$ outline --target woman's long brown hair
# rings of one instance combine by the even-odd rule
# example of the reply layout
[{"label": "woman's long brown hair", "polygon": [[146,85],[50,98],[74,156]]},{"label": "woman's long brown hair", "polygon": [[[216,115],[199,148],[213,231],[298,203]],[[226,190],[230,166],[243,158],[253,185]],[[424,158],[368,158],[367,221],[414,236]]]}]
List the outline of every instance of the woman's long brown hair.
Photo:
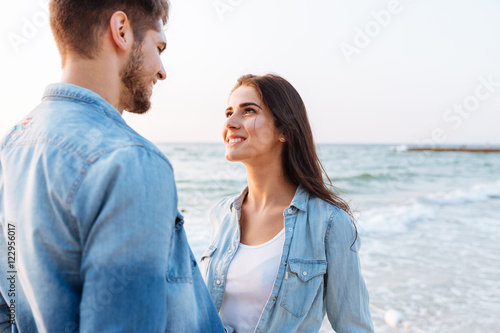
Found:
[{"label": "woman's long brown hair", "polygon": [[[241,86],[251,86],[260,94],[262,101],[272,112],[277,130],[281,132],[286,140],[283,147],[282,160],[285,174],[292,183],[303,186],[309,193],[327,202],[335,205],[349,214],[355,227],[353,215],[347,202],[331,190],[333,186],[317,155],[312,133],[305,106],[298,92],[288,81],[278,75],[270,74],[259,76],[248,74],[240,77],[232,91]],[[323,176],[328,180],[326,184]]]}]

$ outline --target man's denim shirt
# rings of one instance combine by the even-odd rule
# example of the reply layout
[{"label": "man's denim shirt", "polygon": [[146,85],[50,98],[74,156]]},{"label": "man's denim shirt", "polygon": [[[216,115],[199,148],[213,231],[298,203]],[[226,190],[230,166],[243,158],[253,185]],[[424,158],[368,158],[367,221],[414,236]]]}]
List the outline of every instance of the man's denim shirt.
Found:
[{"label": "man's denim shirt", "polygon": [[[159,149],[139,135],[126,124],[120,113],[96,93],[74,85],[59,83],[47,87],[41,104],[11,130],[2,141],[0,153],[0,220],[3,234],[0,238],[1,299],[2,319],[5,315],[5,303],[10,304],[9,289],[11,285],[5,276],[7,271],[17,271],[15,282],[17,329],[23,332],[200,332],[224,332],[223,328],[187,241],[183,225],[183,218],[177,211],[177,195],[172,166]],[[15,269],[7,267],[7,238],[9,226],[15,233]]]},{"label": "man's denim shirt", "polygon": [[[359,249],[359,240],[351,247],[355,238],[355,230],[350,217],[346,212],[311,195],[302,186],[298,186],[290,207],[284,210],[285,241],[279,269],[271,294],[258,322],[255,332],[297,332],[306,333],[319,331],[325,313],[336,332],[343,333],[374,332],[369,307],[369,296],[360,270]],[[240,240],[239,222],[242,203],[247,192],[246,187],[240,195],[226,198],[215,205],[210,214],[210,218],[214,229],[212,244],[204,253],[201,260],[202,273],[218,312],[223,302],[228,267],[238,247]]]}]

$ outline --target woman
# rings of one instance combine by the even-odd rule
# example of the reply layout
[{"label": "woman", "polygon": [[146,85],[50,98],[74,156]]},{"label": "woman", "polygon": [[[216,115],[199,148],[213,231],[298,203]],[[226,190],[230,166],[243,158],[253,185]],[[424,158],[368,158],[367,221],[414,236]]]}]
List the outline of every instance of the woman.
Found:
[{"label": "woman", "polygon": [[373,332],[369,306],[368,294],[360,269],[357,234],[348,205],[324,184],[322,168],[317,156],[304,104],[297,91],[283,78],[270,74],[263,76],[245,75],[239,79],[229,98],[225,124],[222,133],[226,148],[226,158],[230,161],[240,161],[246,166],[248,186],[239,195],[225,198],[213,207],[210,216],[214,229],[212,244],[201,258],[202,271],[213,300],[227,329],[238,333],[255,332],[319,332],[325,312],[336,332]]}]

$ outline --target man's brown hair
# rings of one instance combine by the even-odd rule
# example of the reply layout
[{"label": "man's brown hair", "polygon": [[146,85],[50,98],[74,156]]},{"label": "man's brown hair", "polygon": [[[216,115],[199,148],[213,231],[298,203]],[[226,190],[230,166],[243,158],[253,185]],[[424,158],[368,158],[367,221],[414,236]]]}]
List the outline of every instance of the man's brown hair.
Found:
[{"label": "man's brown hair", "polygon": [[123,11],[130,21],[136,42],[141,43],[146,32],[151,29],[159,30],[158,22],[160,18],[166,25],[169,7],[168,0],[50,0],[50,25],[64,65],[65,57],[68,52],[76,54],[84,58],[91,59],[98,55],[101,48],[102,38],[111,17],[117,11]]}]

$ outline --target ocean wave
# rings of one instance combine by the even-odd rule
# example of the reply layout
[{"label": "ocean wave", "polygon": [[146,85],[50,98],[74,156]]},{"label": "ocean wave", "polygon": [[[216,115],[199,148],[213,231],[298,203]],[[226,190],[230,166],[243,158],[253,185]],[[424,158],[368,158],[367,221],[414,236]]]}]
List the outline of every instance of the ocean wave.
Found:
[{"label": "ocean wave", "polygon": [[360,180],[370,180],[375,179],[384,175],[376,175],[369,173],[361,173],[363,174],[358,174],[347,176],[340,177],[336,177],[331,180],[336,181],[347,181],[359,179]]},{"label": "ocean wave", "polygon": [[476,185],[469,189],[457,189],[445,192],[439,192],[427,195],[424,199],[426,201],[434,204],[445,205],[458,205],[468,203],[472,203],[485,202],[494,199],[500,198],[500,181],[492,184],[482,184]]},{"label": "ocean wave", "polygon": [[346,175],[338,177],[333,177],[332,180],[335,184],[336,181],[370,181],[385,180],[395,178],[392,174],[386,172],[382,172],[374,173],[367,172],[363,173],[358,173],[350,175]]},{"label": "ocean wave", "polygon": [[417,202],[413,202],[413,203],[401,206],[379,208],[368,210],[362,213],[359,218],[360,233],[379,234],[392,234],[406,231],[412,224],[430,219],[434,216],[433,210],[429,207]]},{"label": "ocean wave", "polygon": [[391,146],[390,149],[391,151],[396,152],[403,152],[408,151],[408,146],[403,144],[401,145],[395,146]]}]

